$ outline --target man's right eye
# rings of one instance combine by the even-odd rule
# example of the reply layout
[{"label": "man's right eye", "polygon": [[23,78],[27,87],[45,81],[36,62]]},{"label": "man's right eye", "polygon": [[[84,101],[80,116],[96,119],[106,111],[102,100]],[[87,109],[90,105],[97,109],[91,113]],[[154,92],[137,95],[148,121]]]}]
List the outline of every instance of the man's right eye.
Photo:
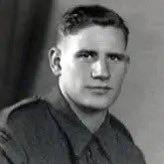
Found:
[{"label": "man's right eye", "polygon": [[79,57],[87,59],[89,59],[93,58],[93,55],[88,53],[83,53],[79,54]]},{"label": "man's right eye", "polygon": [[77,57],[82,59],[85,60],[89,60],[94,59],[97,55],[95,51],[89,50],[82,50],[78,52],[77,53]]}]

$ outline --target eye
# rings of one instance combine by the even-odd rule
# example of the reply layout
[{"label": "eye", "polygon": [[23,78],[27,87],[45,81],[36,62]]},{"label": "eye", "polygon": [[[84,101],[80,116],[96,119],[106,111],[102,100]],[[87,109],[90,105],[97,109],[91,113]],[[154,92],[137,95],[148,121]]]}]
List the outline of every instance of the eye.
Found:
[{"label": "eye", "polygon": [[111,61],[118,62],[124,61],[125,56],[122,54],[109,54],[108,56]]},{"label": "eye", "polygon": [[91,60],[95,58],[96,55],[97,54],[91,51],[81,51],[77,53],[77,57],[82,59],[85,60]]},{"label": "eye", "polygon": [[82,53],[80,56],[80,57],[90,59],[94,56],[93,55],[88,53]]}]

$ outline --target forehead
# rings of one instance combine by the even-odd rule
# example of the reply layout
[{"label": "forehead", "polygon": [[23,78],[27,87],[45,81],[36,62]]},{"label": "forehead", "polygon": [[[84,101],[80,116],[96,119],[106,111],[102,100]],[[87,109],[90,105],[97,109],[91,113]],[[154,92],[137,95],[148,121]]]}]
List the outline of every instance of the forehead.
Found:
[{"label": "forehead", "polygon": [[78,31],[77,33],[69,35],[63,39],[62,43],[63,41],[64,48],[78,49],[88,49],[105,50],[122,51],[125,47],[124,36],[122,30],[117,28],[111,27],[112,26],[103,27],[96,25],[92,26],[91,26]]}]

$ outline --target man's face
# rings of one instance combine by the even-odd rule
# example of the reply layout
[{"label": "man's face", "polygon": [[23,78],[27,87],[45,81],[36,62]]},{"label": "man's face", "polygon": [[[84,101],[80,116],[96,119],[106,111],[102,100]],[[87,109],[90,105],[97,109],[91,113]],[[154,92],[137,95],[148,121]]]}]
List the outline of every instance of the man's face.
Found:
[{"label": "man's face", "polygon": [[59,79],[59,85],[64,95],[69,101],[81,106],[96,110],[102,110],[106,109],[111,105],[119,95],[121,86],[127,69],[128,62],[126,61],[125,46],[124,38],[123,34],[121,30],[113,27],[103,27],[95,25],[81,30],[77,34],[70,35],[64,38],[60,46],[61,54],[60,63],[61,69],[61,73]]}]

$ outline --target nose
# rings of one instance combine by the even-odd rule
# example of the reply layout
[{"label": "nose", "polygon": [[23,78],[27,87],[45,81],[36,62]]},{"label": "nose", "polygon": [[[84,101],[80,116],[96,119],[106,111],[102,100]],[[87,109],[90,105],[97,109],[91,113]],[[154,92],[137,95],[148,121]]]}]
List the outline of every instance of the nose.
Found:
[{"label": "nose", "polygon": [[91,74],[92,78],[97,79],[104,80],[102,81],[107,80],[109,79],[111,75],[110,74],[110,67],[106,60],[104,59],[100,59],[98,60],[94,63],[93,63],[92,67],[92,71]]}]

